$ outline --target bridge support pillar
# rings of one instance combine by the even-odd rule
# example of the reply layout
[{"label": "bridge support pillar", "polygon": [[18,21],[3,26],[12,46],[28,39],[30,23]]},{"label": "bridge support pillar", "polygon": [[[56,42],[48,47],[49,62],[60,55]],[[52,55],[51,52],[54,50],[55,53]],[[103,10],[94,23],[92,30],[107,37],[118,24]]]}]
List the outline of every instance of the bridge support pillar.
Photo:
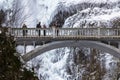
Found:
[{"label": "bridge support pillar", "polygon": [[42,41],[42,45],[46,44],[45,43],[45,41]]},{"label": "bridge support pillar", "polygon": [[110,43],[112,42],[108,41],[108,45],[112,44]]},{"label": "bridge support pillar", "polygon": [[34,49],[36,45],[35,41],[34,40],[33,43]]},{"label": "bridge support pillar", "polygon": [[99,39],[100,37],[100,26],[98,29],[98,35],[97,33]]},{"label": "bridge support pillar", "polygon": [[118,42],[118,48],[120,51],[120,42]]},{"label": "bridge support pillar", "polygon": [[26,45],[24,40],[24,55],[26,52]]}]

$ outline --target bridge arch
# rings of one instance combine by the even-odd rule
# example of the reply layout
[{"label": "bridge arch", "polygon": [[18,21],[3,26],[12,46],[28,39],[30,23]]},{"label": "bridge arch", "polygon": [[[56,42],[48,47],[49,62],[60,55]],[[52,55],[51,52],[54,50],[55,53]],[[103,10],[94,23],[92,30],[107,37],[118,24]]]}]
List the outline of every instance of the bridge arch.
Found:
[{"label": "bridge arch", "polygon": [[37,48],[22,56],[23,60],[26,62],[30,60],[43,53],[53,49],[65,47],[84,47],[95,48],[99,50],[101,50],[105,52],[109,53],[114,56],[118,58],[120,58],[120,50],[114,47],[97,41],[76,41],[72,40],[74,41],[58,41],[49,43]]}]

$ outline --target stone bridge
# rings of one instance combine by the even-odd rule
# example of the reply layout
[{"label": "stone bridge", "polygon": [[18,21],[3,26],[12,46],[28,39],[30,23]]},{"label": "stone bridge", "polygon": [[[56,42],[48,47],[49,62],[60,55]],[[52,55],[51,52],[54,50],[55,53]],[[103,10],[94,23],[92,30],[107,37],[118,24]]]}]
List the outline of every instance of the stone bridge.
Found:
[{"label": "stone bridge", "polygon": [[25,29],[21,28],[10,28],[9,31],[10,34],[14,36],[16,40],[16,44],[19,45],[24,45],[25,50],[27,45],[34,45],[32,46],[41,45],[43,46],[36,48],[28,53],[24,52],[26,54],[22,56],[23,60],[26,62],[45,52],[54,49],[64,47],[84,47],[95,48],[99,50],[101,50],[105,52],[109,53],[118,58],[120,58],[120,49],[119,51],[120,43],[119,45],[120,37],[120,28],[44,28],[29,28]]}]

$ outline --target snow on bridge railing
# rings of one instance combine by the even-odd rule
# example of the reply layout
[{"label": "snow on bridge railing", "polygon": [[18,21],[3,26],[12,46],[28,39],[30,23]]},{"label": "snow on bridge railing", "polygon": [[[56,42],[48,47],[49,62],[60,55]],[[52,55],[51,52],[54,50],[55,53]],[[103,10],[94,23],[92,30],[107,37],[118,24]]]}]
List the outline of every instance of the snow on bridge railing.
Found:
[{"label": "snow on bridge railing", "polygon": [[27,29],[19,28],[11,28],[10,33],[16,37],[97,37],[95,38],[104,37],[118,37],[116,38],[120,37],[120,28],[25,28]]}]

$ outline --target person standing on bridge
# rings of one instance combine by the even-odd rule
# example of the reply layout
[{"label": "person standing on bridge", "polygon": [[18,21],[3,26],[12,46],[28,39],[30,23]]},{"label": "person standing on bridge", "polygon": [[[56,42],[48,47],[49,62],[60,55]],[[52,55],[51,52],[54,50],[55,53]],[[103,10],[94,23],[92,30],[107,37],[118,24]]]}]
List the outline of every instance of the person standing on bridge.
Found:
[{"label": "person standing on bridge", "polygon": [[39,37],[41,34],[41,29],[40,31],[41,26],[41,22],[39,22],[36,26],[38,33]]},{"label": "person standing on bridge", "polygon": [[46,36],[46,32],[45,28],[46,30],[46,25],[44,23],[43,28],[44,28],[43,32],[44,36]]},{"label": "person standing on bridge", "polygon": [[56,33],[58,37],[59,35],[59,27],[56,27]]},{"label": "person standing on bridge", "polygon": [[59,34],[59,30],[58,23],[56,20],[54,27],[55,25],[55,31],[57,37]]},{"label": "person standing on bridge", "polygon": [[27,32],[27,27],[24,23],[22,29],[23,27],[23,36],[26,36],[28,31]]}]

